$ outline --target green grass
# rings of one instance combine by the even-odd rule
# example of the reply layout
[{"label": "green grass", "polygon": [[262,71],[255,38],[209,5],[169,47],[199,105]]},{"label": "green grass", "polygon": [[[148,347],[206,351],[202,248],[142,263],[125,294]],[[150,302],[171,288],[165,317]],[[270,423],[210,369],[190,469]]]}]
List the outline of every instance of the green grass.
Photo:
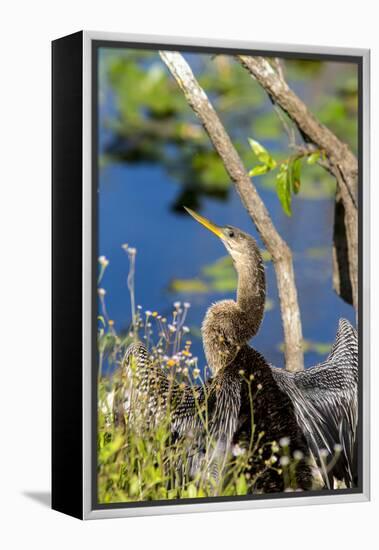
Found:
[{"label": "green grass", "polygon": [[[143,400],[139,399],[134,402],[129,410],[120,410],[119,406],[130,387],[124,371],[120,369],[112,379],[101,377],[98,387],[98,498],[100,503],[108,503],[197,498],[215,496],[235,496],[255,493],[258,478],[269,469],[274,469],[283,475],[286,489],[296,490],[296,472],[297,460],[290,458],[287,443],[280,444],[273,442],[264,448],[261,444],[262,434],[253,434],[251,440],[240,454],[227,459],[216,476],[208,475],[207,471],[200,468],[195,476],[191,476],[186,465],[192,439],[184,437],[178,441],[173,441],[171,430],[171,422],[169,410],[152,422]],[[205,408],[198,409],[205,435],[209,433],[208,419],[203,413]],[[252,476],[246,472],[253,461],[256,466],[257,473]],[[193,384],[188,376],[187,386]],[[253,399],[251,413],[253,419]],[[208,448],[212,448],[211,441]]]}]

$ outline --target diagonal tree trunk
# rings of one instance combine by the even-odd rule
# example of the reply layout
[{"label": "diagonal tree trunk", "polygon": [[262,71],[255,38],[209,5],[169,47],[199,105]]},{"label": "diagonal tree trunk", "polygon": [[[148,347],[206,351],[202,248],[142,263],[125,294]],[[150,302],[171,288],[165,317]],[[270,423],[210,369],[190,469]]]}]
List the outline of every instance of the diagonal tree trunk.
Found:
[{"label": "diagonal tree trunk", "polygon": [[319,149],[325,152],[327,159],[327,169],[336,178],[337,186],[335,213],[333,263],[334,270],[333,279],[334,288],[343,299],[354,306],[358,311],[358,223],[357,200],[358,172],[358,162],[355,156],[346,144],[341,141],[325,126],[321,124],[302,101],[289,87],[280,71],[276,71],[267,59],[258,56],[254,57],[241,55],[236,58],[268,93],[273,102],[283,110],[295,124],[306,142],[313,144]]},{"label": "diagonal tree trunk", "polygon": [[226,170],[234,184],[243,204],[248,212],[273,260],[277,280],[284,334],[286,370],[297,371],[304,369],[303,358],[301,320],[296,287],[291,250],[279,234],[276,229],[264,204],[259,195],[223,125],[204,91],[200,86],[187,63],[180,53],[167,51],[161,51],[160,55],[183,92],[190,106],[199,118],[207,133],[215,149],[221,158]]}]

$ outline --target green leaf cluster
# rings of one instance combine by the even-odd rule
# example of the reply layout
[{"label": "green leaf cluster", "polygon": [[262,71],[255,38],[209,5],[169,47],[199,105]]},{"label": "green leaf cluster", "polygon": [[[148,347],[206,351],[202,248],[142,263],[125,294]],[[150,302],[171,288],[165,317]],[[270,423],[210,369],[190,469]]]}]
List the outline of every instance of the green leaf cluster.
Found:
[{"label": "green leaf cluster", "polygon": [[321,158],[325,159],[325,153],[318,150],[307,152],[297,153],[281,161],[276,161],[266,148],[256,140],[249,138],[249,144],[251,149],[260,162],[260,164],[254,166],[249,172],[249,176],[254,177],[266,174],[277,169],[275,180],[275,187],[278,198],[286,215],[292,216],[292,197],[300,192],[302,181],[302,163],[306,158],[307,165],[311,166],[316,164]]}]

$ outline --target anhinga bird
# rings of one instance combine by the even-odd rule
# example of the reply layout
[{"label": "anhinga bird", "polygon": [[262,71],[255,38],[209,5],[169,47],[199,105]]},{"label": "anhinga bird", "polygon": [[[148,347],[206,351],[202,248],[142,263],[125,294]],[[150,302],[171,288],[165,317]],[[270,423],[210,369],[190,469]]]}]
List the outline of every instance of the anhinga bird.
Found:
[{"label": "anhinga bird", "polygon": [[[249,441],[256,442],[259,436],[260,456],[250,462],[250,472],[257,480],[254,490],[267,492],[284,490],[283,479],[277,469],[261,467],[271,455],[271,444],[285,439],[288,444],[290,457],[296,456],[296,488],[311,489],[312,475],[308,457],[314,457],[326,488],[333,488],[333,477],[344,481],[348,487],[356,483],[357,382],[358,376],[356,330],[345,320],[341,319],[334,347],[325,362],[301,372],[293,373],[271,366],[258,351],[249,346],[249,342],[257,332],[262,321],[265,303],[265,276],[262,258],[256,241],[249,235],[237,228],[229,226],[221,227],[190,210],[186,209],[197,221],[219,237],[232,258],[238,277],[236,300],[223,300],[215,303],[207,311],[202,326],[204,351],[213,376],[204,386],[196,388],[185,387],[168,378],[160,366],[153,366],[143,345],[134,343],[127,351],[125,363],[129,365],[132,357],[139,377],[139,389],[136,394],[137,398],[143,393],[148,396],[151,413],[155,418],[160,408],[165,409],[169,402],[172,418],[172,432],[183,438],[190,432],[193,436],[190,470],[194,474],[198,468],[218,466],[237,449],[244,449]],[[198,418],[199,405],[207,408],[213,444],[207,447],[201,423]],[[253,420],[251,412],[251,395],[253,395]]]}]

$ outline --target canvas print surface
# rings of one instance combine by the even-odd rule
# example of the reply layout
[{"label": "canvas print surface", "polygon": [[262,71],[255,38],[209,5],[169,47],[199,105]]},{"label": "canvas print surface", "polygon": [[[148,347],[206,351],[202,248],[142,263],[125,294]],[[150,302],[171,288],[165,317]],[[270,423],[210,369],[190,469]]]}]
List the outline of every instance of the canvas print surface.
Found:
[{"label": "canvas print surface", "polygon": [[359,306],[358,239],[359,66],[351,60],[328,57],[264,56],[215,51],[164,51],[151,47],[132,48],[121,45],[99,46],[95,51],[96,149],[95,153],[97,292],[96,358],[94,367],[96,411],[95,480],[97,504],[107,506],[123,503],[188,502],[204,499],[259,498],[276,495],[355,491],[360,485],[358,320]]}]

